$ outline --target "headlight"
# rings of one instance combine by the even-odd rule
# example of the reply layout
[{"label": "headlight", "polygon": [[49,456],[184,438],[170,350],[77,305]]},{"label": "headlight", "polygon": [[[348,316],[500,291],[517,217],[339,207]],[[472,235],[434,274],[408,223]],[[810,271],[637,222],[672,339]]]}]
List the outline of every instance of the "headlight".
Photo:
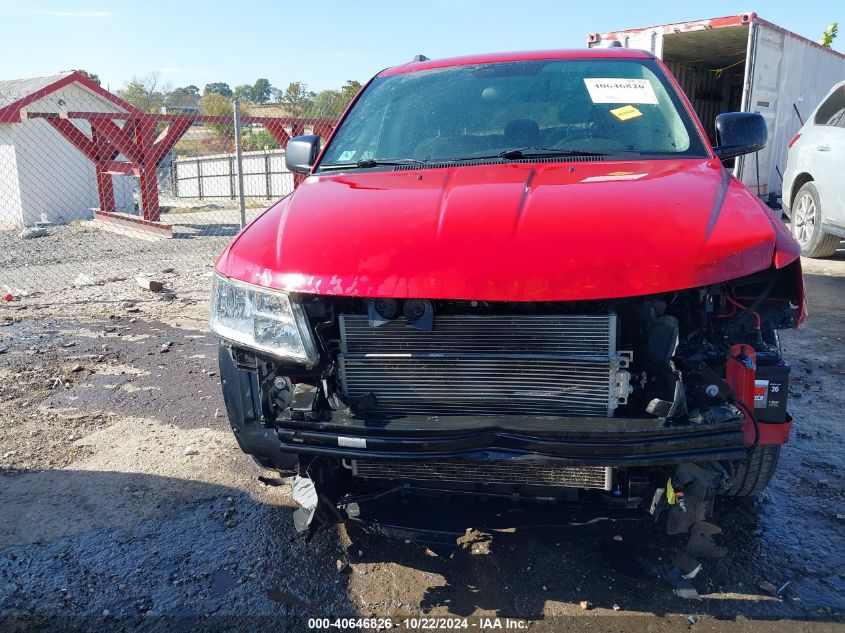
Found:
[{"label": "headlight", "polygon": [[299,361],[307,365],[315,365],[319,358],[307,320],[301,305],[286,293],[262,288],[223,277],[215,273],[210,322],[211,330],[223,338],[251,349],[289,360]]}]

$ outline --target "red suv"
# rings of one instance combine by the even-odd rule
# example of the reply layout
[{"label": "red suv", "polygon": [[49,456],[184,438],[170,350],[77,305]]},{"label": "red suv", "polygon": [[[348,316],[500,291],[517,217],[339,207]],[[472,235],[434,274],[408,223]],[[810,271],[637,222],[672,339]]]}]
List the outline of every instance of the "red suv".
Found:
[{"label": "red suv", "polygon": [[719,146],[712,148],[686,97],[660,60],[645,52],[622,48],[485,55],[432,61],[424,58],[380,72],[358,94],[322,150],[318,136],[298,136],[287,144],[286,165],[306,177],[296,191],[269,208],[235,239],[217,261],[210,328],[221,337],[220,365],[228,416],[240,446],[264,466],[295,475],[298,528],[308,527],[318,505],[332,506],[332,514],[406,536],[451,513],[436,510],[451,499],[463,510],[495,507],[499,524],[553,510],[603,515],[668,509],[670,531],[680,532],[705,516],[715,495],[754,496],[767,485],[792,424],[786,409],[789,369],[781,356],[777,330],[796,326],[803,319],[804,299],[798,247],[777,216],[723,168],[723,161],[764,147],[767,126],[756,113],[724,113],[717,120]]}]

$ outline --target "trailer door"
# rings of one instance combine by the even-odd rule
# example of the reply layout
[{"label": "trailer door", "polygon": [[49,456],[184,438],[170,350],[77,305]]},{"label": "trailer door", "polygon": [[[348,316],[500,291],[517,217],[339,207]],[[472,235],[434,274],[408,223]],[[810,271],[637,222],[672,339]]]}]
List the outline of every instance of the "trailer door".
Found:
[{"label": "trailer door", "polygon": [[757,160],[759,160],[759,176],[760,194],[773,202],[775,196],[781,194],[783,173],[786,164],[789,141],[836,82],[845,79],[845,60],[840,53],[824,48],[770,24],[755,22],[752,26],[748,83],[746,88],[743,110],[763,114],[768,126],[768,144],[757,156],[747,155],[739,162],[737,175],[752,191],[757,192]]},{"label": "trailer door", "polygon": [[783,165],[778,165],[777,159],[780,155],[781,145],[778,135],[777,116],[779,108],[779,88],[781,81],[785,34],[758,23],[752,23],[750,32],[749,61],[747,69],[743,100],[743,111],[756,112],[762,115],[766,121],[769,135],[766,147],[755,155],[747,155],[738,160],[735,174],[750,190],[762,197],[780,191],[780,183],[778,172],[782,173]]}]

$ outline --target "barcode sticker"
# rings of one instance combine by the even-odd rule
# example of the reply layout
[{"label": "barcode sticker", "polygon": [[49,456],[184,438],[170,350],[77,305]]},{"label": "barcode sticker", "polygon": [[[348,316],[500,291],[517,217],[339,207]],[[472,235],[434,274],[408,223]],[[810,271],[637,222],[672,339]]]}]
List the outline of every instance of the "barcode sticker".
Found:
[{"label": "barcode sticker", "polygon": [[595,103],[651,104],[655,106],[658,102],[652,85],[647,79],[599,78],[585,78],[584,81],[588,90],[591,100]]}]

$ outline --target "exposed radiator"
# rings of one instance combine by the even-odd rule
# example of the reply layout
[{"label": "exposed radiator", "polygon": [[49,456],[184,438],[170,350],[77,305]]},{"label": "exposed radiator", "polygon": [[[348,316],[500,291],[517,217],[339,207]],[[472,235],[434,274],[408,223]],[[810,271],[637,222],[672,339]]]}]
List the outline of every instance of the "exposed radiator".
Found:
[{"label": "exposed radiator", "polygon": [[343,393],[350,399],[374,394],[378,410],[387,414],[450,415],[520,414],[537,415],[611,415],[617,406],[627,401],[629,355],[616,350],[616,314],[599,315],[444,315],[435,317],[433,330],[425,331],[410,327],[401,318],[378,327],[370,327],[367,315],[340,315],[341,351],[338,360]]},{"label": "exposed radiator", "polygon": [[575,467],[566,467],[515,460],[499,462],[437,461],[352,460],[351,465],[352,474],[361,478],[446,482],[469,482],[499,484],[517,484],[585,488],[611,490],[611,468],[597,466]]}]

